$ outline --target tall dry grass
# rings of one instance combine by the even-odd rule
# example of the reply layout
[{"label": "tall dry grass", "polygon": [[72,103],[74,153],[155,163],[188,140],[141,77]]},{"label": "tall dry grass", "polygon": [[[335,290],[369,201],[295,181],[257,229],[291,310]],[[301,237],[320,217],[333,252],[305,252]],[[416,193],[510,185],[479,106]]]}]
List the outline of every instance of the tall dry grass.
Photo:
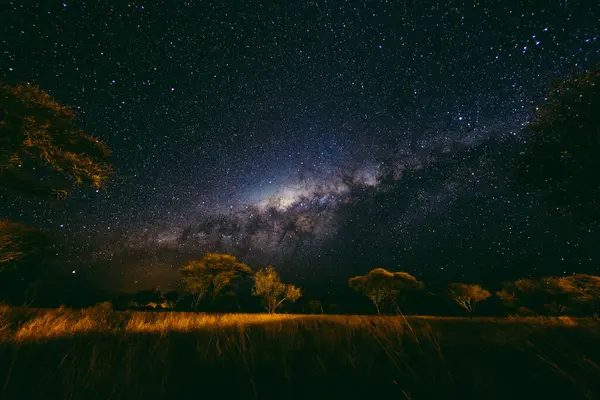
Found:
[{"label": "tall dry grass", "polygon": [[405,399],[436,398],[544,398],[593,399],[599,391],[600,331],[597,323],[586,319],[528,318],[497,319],[489,318],[381,317],[361,316],[169,313],[155,312],[115,312],[106,304],[85,310],[28,310],[0,307],[0,370],[5,376],[1,398],[132,399],[220,397],[225,398],[369,398],[383,394]]},{"label": "tall dry grass", "polygon": [[23,341],[41,340],[85,334],[125,334],[148,333],[165,335],[169,333],[192,333],[196,331],[262,325],[269,325],[271,329],[281,328],[285,325],[288,330],[302,326],[306,329],[318,329],[319,325],[326,323],[343,327],[350,336],[357,328],[375,337],[385,341],[390,337],[409,336],[418,342],[420,337],[432,338],[432,325],[446,322],[468,324],[511,324],[541,326],[576,326],[581,323],[590,324],[588,319],[565,317],[460,318],[448,317],[361,316],[282,314],[214,314],[183,312],[146,312],[142,311],[114,312],[108,303],[103,303],[85,310],[73,310],[65,308],[38,310],[19,309],[0,304],[0,340]]},{"label": "tall dry grass", "polygon": [[234,327],[246,327],[255,325],[280,324],[297,327],[302,325],[309,329],[325,322],[346,327],[350,332],[354,329],[366,329],[372,333],[396,331],[398,333],[412,328],[406,319],[398,317],[345,316],[329,315],[273,314],[214,314],[183,312],[145,312],[141,311],[123,312],[114,312],[110,307],[100,305],[86,310],[74,310],[63,308],[31,311],[15,309],[5,306],[0,306],[0,336],[5,340],[42,340],[74,335],[95,333],[112,334],[158,333],[165,334],[172,332],[187,332]]},{"label": "tall dry grass", "polygon": [[192,332],[201,330],[262,325],[284,324],[297,327],[301,325],[308,329],[317,328],[319,324],[328,323],[345,327],[349,333],[356,329],[364,330],[375,336],[385,336],[391,333],[409,335],[416,339],[431,332],[431,324],[459,321],[464,324],[508,324],[512,323],[547,326],[576,326],[580,323],[590,323],[587,319],[564,317],[549,318],[545,317],[473,318],[438,317],[366,316],[280,314],[214,314],[183,312],[145,312],[141,311],[115,312],[106,302],[91,308],[82,310],[73,310],[64,308],[41,310],[16,309],[5,305],[0,305],[0,338],[4,340],[42,340],[74,335],[95,333],[112,334],[156,333],[165,334],[172,332]]}]

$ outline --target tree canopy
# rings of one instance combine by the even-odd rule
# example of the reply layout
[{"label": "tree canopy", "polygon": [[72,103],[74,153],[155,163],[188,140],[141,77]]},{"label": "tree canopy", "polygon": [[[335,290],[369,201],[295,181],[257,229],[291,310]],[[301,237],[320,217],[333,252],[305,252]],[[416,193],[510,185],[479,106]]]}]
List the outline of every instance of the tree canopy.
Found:
[{"label": "tree canopy", "polygon": [[42,257],[47,258],[51,252],[55,245],[49,235],[45,232],[13,222],[2,219],[0,221],[0,271],[10,265],[14,265],[25,262],[33,259]]},{"label": "tree canopy", "polygon": [[373,302],[379,315],[381,311],[380,307],[383,302],[388,301],[395,302],[395,297],[400,293],[422,287],[422,282],[416,280],[416,278],[405,272],[390,272],[382,268],[377,268],[370,271],[365,276],[357,276],[349,279],[349,286],[354,290],[367,296]]},{"label": "tree canopy", "polygon": [[277,309],[285,302],[296,302],[301,296],[301,290],[294,285],[282,283],[278,273],[272,266],[269,266],[263,270],[257,271],[253,278],[255,283],[253,290],[253,294],[263,298],[264,303],[268,313],[275,313]]},{"label": "tree canopy", "polygon": [[600,277],[584,274],[577,274],[575,275],[557,278],[557,286],[559,291],[565,294],[569,301],[569,306],[577,308],[586,308],[591,309],[592,312],[597,312],[600,299]]},{"label": "tree canopy", "polygon": [[95,188],[103,188],[113,170],[107,160],[111,153],[107,146],[101,140],[84,132],[75,126],[76,114],[71,108],[60,104],[37,86],[28,84],[20,84],[13,86],[0,84],[0,186],[21,192],[36,194],[52,194],[59,198],[65,197],[73,185],[86,184]]},{"label": "tree canopy", "polygon": [[449,295],[456,303],[467,311],[470,315],[474,312],[476,304],[485,300],[491,296],[490,292],[479,285],[459,283],[454,283],[449,285],[448,290]]},{"label": "tree canopy", "polygon": [[545,277],[538,279],[521,279],[511,282],[505,282],[503,288],[497,294],[506,305],[515,308],[524,308],[536,312],[563,313],[569,309],[590,310],[596,311],[600,297],[600,277],[583,274],[577,274],[572,276],[558,277]]},{"label": "tree canopy", "polygon": [[224,292],[226,288],[234,286],[240,278],[251,275],[252,271],[247,265],[240,262],[234,256],[226,254],[207,253],[202,258],[190,262],[180,270],[183,276],[182,280],[187,291],[191,293],[194,297],[194,306],[197,307],[202,299],[209,297],[215,298],[219,295]]}]

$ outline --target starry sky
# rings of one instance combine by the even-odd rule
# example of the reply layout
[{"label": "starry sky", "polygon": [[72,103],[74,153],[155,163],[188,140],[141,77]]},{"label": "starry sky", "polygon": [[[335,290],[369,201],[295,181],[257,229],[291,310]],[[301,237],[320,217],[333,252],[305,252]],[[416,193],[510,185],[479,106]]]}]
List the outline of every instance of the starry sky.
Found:
[{"label": "starry sky", "polygon": [[593,1],[368,1],[229,2],[213,1],[30,1],[4,0],[0,6],[0,79],[9,83],[35,82],[61,102],[76,108],[83,129],[104,139],[114,153],[115,174],[106,192],[78,189],[66,202],[48,202],[1,192],[2,215],[50,230],[64,240],[64,264],[75,274],[119,289],[174,288],[181,265],[207,251],[231,252],[255,268],[272,263],[295,282],[340,282],[376,267],[407,271],[426,281],[488,282],[533,275],[599,271],[598,227],[565,221],[548,213],[551,206],[513,188],[507,161],[519,148],[521,130],[528,125],[552,81],[600,62],[600,6]]}]

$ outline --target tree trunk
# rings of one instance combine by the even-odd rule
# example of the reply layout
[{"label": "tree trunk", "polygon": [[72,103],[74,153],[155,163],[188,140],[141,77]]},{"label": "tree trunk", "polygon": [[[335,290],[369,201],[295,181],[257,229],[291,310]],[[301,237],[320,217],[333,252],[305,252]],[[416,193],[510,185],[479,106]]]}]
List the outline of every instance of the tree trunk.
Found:
[{"label": "tree trunk", "polygon": [[194,312],[197,312],[198,307],[200,302],[202,298],[202,295],[198,295],[194,300],[193,305]]},{"label": "tree trunk", "polygon": [[269,314],[273,314],[275,311],[275,302],[273,299],[269,298],[267,300],[267,310]]},{"label": "tree trunk", "polygon": [[403,315],[403,314],[400,309],[396,301],[392,298],[392,302],[395,307],[398,314]]},{"label": "tree trunk", "polygon": [[276,312],[277,308],[282,304],[284,303],[285,299],[284,297],[283,299],[282,299],[278,302],[275,303],[274,308],[274,312]]}]

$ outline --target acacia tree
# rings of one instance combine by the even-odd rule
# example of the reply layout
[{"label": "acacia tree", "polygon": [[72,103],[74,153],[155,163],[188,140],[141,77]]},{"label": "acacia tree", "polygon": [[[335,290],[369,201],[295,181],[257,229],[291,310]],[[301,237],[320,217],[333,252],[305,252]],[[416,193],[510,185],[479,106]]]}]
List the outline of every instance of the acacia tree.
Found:
[{"label": "acacia tree", "polygon": [[577,275],[569,277],[544,277],[536,279],[521,279],[511,282],[505,282],[502,289],[497,294],[506,306],[523,311],[531,311],[539,313],[543,312],[555,314],[560,314],[566,312],[571,305],[581,304],[591,300],[594,297],[586,295],[586,282],[589,282],[591,286],[589,293],[593,293],[593,280],[583,277],[591,277],[584,275]]},{"label": "acacia tree", "polygon": [[308,307],[311,309],[312,313],[319,313],[323,314],[324,312],[323,306],[321,301],[319,300],[313,300],[315,299],[308,301]]},{"label": "acacia tree", "polygon": [[528,312],[539,312],[544,309],[544,305],[548,303],[548,292],[545,288],[542,280],[536,279],[528,279],[524,278],[513,281],[504,282],[501,290],[496,293],[506,307],[516,310],[525,310]]},{"label": "acacia tree", "polygon": [[187,291],[191,293],[193,297],[193,306],[196,310],[203,298],[211,297],[214,300],[217,296],[221,294],[228,288],[233,289],[240,279],[252,274],[252,270],[247,265],[240,262],[233,255],[225,254],[207,253],[201,259],[192,261],[180,270],[183,276],[182,280]]},{"label": "acacia tree", "polygon": [[179,294],[175,291],[171,291],[166,293],[162,296],[163,304],[163,308],[167,308],[171,309],[175,308],[176,305],[179,299]]},{"label": "acacia tree", "polygon": [[25,255],[25,250],[22,239],[22,236],[15,233],[22,229],[21,225],[5,220],[0,220],[0,270],[4,266],[22,259]]},{"label": "acacia tree", "polygon": [[95,188],[103,188],[112,171],[107,159],[111,152],[101,140],[86,133],[75,126],[76,114],[71,108],[60,104],[36,85],[22,84],[11,86],[0,84],[0,186],[21,192],[39,194],[51,194],[58,198],[64,198],[73,186],[79,184],[88,184]]},{"label": "acacia tree", "polygon": [[471,317],[477,303],[485,300],[491,296],[491,293],[483,288],[479,285],[458,283],[453,283],[449,285],[448,294],[456,303],[467,311]]},{"label": "acacia tree", "polygon": [[350,287],[357,292],[366,296],[372,301],[376,308],[378,315],[381,315],[380,305],[386,301],[392,301],[395,305],[395,298],[399,295],[423,286],[422,282],[416,280],[416,278],[405,272],[390,272],[382,268],[377,268],[370,271],[365,276],[357,276],[349,279],[348,283]]},{"label": "acacia tree", "polygon": [[5,220],[0,220],[0,288],[1,298],[6,301],[19,303],[23,301],[33,301],[40,293],[41,287],[46,294],[50,293],[45,289],[51,289],[51,286],[41,284],[50,282],[44,280],[50,277],[47,273],[57,258],[57,252],[60,246],[47,232]]},{"label": "acacia tree", "polygon": [[562,214],[578,218],[595,219],[600,216],[600,205],[598,201],[600,193],[600,176],[597,172],[600,168],[600,102],[600,64],[593,70],[583,74],[577,74],[556,84],[547,95],[545,103],[537,107],[536,118],[523,132],[522,138],[526,141],[526,149],[516,159],[516,175],[518,182],[526,188],[528,192],[534,192],[551,202]]},{"label": "acacia tree", "polygon": [[[76,115],[73,109],[60,104],[37,86],[28,84],[19,84],[11,86],[0,83],[0,190],[16,191],[23,194],[50,195],[60,199],[65,197],[75,185],[85,184],[98,189],[103,188],[113,170],[107,161],[111,152],[101,140],[86,133],[76,127]],[[27,264],[35,269],[56,255],[55,251],[48,255],[45,250],[54,245],[44,232],[6,221],[0,221],[0,264],[7,265]],[[21,276],[19,281],[24,282],[25,277]]]},{"label": "acacia tree", "polygon": [[[155,287],[150,289],[138,291],[135,295],[135,302],[141,307],[146,307],[151,306],[149,307],[155,308],[156,304],[161,303],[161,291]],[[150,305],[153,304],[154,306]]]},{"label": "acacia tree", "polygon": [[51,287],[45,284],[50,282],[45,279],[50,277],[47,273],[49,269],[57,259],[59,246],[57,242],[45,231],[30,227],[4,219],[0,219],[0,292],[3,300],[18,302],[22,300],[34,300],[38,296],[40,287],[45,291]]},{"label": "acacia tree", "polygon": [[46,258],[50,256],[51,251],[55,246],[49,235],[42,231],[3,219],[0,222],[0,271],[6,268],[32,259],[38,257],[42,257]]},{"label": "acacia tree", "polygon": [[578,306],[582,306],[591,310],[595,314],[597,314],[600,303],[600,277],[586,274],[575,274],[577,275],[555,278],[557,290],[561,293],[563,298],[566,297],[566,301],[569,305]]},{"label": "acacia tree", "polygon": [[285,301],[292,302],[297,301],[301,296],[301,290],[292,284],[285,284],[281,282],[279,275],[275,269],[269,265],[266,269],[257,271],[253,278],[255,283],[253,289],[253,293],[255,296],[262,297],[266,309],[268,313],[275,313],[278,307],[282,305]]}]

